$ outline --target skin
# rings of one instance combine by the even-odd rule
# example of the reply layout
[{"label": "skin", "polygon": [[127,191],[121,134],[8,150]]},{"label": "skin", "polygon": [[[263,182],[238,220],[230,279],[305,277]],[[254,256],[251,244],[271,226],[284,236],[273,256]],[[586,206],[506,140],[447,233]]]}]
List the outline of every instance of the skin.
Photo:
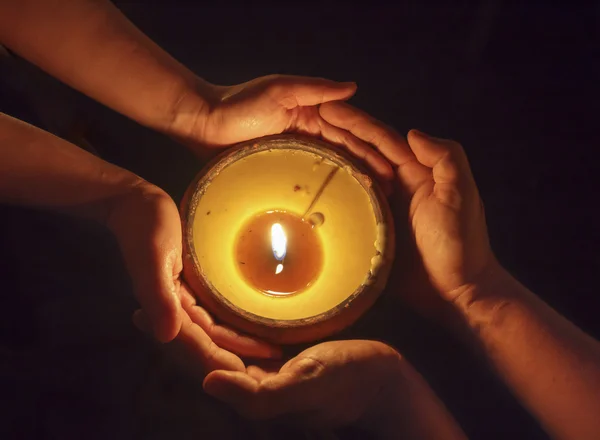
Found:
[{"label": "skin", "polygon": [[[324,119],[345,129],[377,148],[393,165],[398,189],[396,204],[401,207],[396,216],[409,232],[415,257],[414,276],[407,284],[432,298],[410,296],[406,299],[421,311],[444,306],[466,329],[471,340],[515,396],[538,420],[553,439],[595,439],[600,431],[598,412],[600,405],[600,344],[557,313],[512,277],[496,260],[489,245],[483,207],[463,149],[457,142],[432,137],[416,130],[410,131],[406,140],[391,129],[342,102],[323,104],[319,110]],[[244,372],[213,371],[204,380],[205,390],[250,417],[282,418],[328,426],[352,423],[370,426],[380,438],[463,438],[461,431],[428,387],[397,354],[395,365],[389,348],[373,341],[342,341],[320,344],[302,353],[272,373],[253,365]],[[403,382],[413,387],[414,394],[397,384]],[[376,392],[385,383],[388,393]],[[341,399],[330,399],[331,395],[340,395]],[[373,414],[379,415],[373,425]]]},{"label": "skin", "polygon": [[[117,239],[134,284],[134,291],[147,316],[162,324],[161,317],[167,313],[175,314],[182,322],[177,336],[179,343],[190,343],[198,359],[206,359],[207,368],[241,369],[239,357],[220,348],[216,352],[214,340],[222,347],[245,356],[261,358],[278,356],[279,350],[267,344],[215,325],[202,309],[193,306],[193,298],[182,278],[180,221],[176,205],[165,192],[128,171],[108,163],[74,145],[26,123],[0,113],[0,202],[42,209],[51,209],[97,221],[111,230]],[[183,302],[196,323],[192,325],[190,315],[180,307]]]},{"label": "skin", "polygon": [[[157,46],[132,25],[113,5],[106,1],[26,0],[17,1],[0,1],[0,42],[60,80],[142,124],[178,139],[202,157],[210,155],[211,149],[266,135],[287,132],[300,132],[322,137],[332,143],[346,148],[369,164],[383,182],[393,177],[391,165],[366,142],[325,119],[317,106],[326,102],[348,99],[356,92],[356,85],[320,79],[272,75],[233,86],[215,86],[199,78]],[[2,116],[1,123],[3,164],[13,172],[5,174],[0,187],[0,198],[5,202],[62,210],[78,215],[89,216],[105,224],[117,237],[134,284],[134,290],[144,310],[135,313],[134,321],[139,328],[152,332],[161,342],[173,341],[168,348],[199,377],[216,370],[243,373],[247,371],[242,358],[277,358],[279,349],[219,325],[197,304],[181,277],[181,233],[179,216],[175,204],[164,192],[126,171],[106,163],[59,139],[7,116]],[[367,366],[365,372],[398,362],[395,352],[382,344],[364,341],[349,350]],[[289,374],[304,363],[296,361],[287,366]],[[346,371],[346,363],[331,359],[340,371]],[[315,347],[314,356],[331,351]],[[446,414],[440,403],[433,404],[441,414]],[[24,144],[30,147],[29,154],[21,154]],[[339,423],[344,421],[342,411],[336,416]],[[364,406],[353,414],[359,418]],[[343,343],[335,353],[344,353]],[[371,394],[370,401],[380,400]],[[362,396],[359,390],[351,396]]]},{"label": "skin", "polygon": [[305,350],[281,366],[267,366],[251,365],[243,372],[217,370],[209,374],[204,381],[204,388],[206,392],[231,405],[246,418],[257,420],[267,419],[303,427],[330,428],[349,425],[356,425],[384,439],[408,438],[429,439],[466,439],[463,432],[420,375],[392,348],[380,342],[363,340],[347,340],[322,343]]},{"label": "skin", "polygon": [[[217,86],[204,81],[165,52],[142,33],[109,1],[97,0],[0,0],[0,43],[67,84],[142,124],[180,140],[201,157],[211,156],[213,149],[257,137],[285,132],[303,132],[321,136],[333,143],[348,149],[371,164],[383,178],[391,179],[392,173],[390,165],[370,147],[347,131],[325,121],[319,114],[318,105],[327,101],[348,99],[356,92],[355,83],[340,83],[324,79],[273,75],[232,86]],[[153,206],[158,223],[144,226],[148,234],[170,237],[151,247],[138,247],[141,243],[123,243],[123,252],[138,263],[130,268],[138,296],[158,340],[165,342],[173,340],[184,324],[178,291],[181,255],[179,216],[173,203],[163,197]],[[150,281],[134,271],[143,261],[161,268]],[[120,211],[134,213],[135,204],[149,204],[132,197],[124,199]],[[127,228],[136,228],[135,222],[129,225],[123,217],[117,228],[123,237]]]},{"label": "skin", "polygon": [[[483,208],[462,148],[455,142],[433,138],[413,130],[406,140],[379,122],[342,102],[356,91],[356,85],[312,78],[269,76],[235,86],[215,86],[197,77],[148,39],[107,1],[5,0],[0,2],[0,42],[57,78],[144,125],[181,140],[201,156],[215,148],[259,136],[290,131],[305,132],[344,146],[367,162],[381,179],[394,179],[402,191],[398,205],[406,209],[397,218],[408,225],[408,241],[414,245],[416,274],[423,275],[407,281],[419,295],[407,299],[427,314],[440,307],[464,324],[502,380],[555,439],[592,439],[600,429],[597,414],[600,407],[600,345],[545,304],[500,267],[488,244]],[[151,330],[161,341],[174,340],[196,372],[206,375],[205,390],[253,417],[251,402],[259,402],[259,417],[271,416],[333,426],[347,423],[370,424],[379,413],[379,435],[392,438],[403,432],[419,438],[461,438],[460,430],[430,390],[390,348],[368,341],[334,342],[314,347],[274,370],[245,365],[240,357],[274,357],[277,349],[218,325],[197,305],[181,278],[181,233],[176,206],[161,190],[54,137],[3,115],[0,120],[1,160],[0,196],[5,202],[55,209],[96,219],[110,228],[118,239],[144,311],[135,315],[137,325]],[[341,402],[325,399],[327,390],[345,392]],[[372,392],[383,384],[394,384],[387,393]],[[362,388],[365,379],[373,386]]]},{"label": "skin", "polygon": [[[489,244],[483,207],[463,149],[457,142],[432,137],[415,130],[410,131],[406,140],[384,125],[373,131],[371,127],[376,121],[367,126],[364,114],[343,103],[331,103],[321,107],[321,115],[331,123],[336,124],[371,143],[394,165],[400,190],[398,204],[402,206],[415,251],[415,279],[407,281],[416,291],[425,293],[422,298],[411,296],[407,300],[423,311],[443,305],[466,331],[476,351],[481,353],[520,402],[536,417],[553,439],[594,439],[600,431],[600,420],[597,416],[600,408],[600,343],[586,334],[551,308],[504,270],[494,256]],[[403,222],[403,216],[397,215],[398,221]]]},{"label": "skin", "polygon": [[278,75],[270,75],[232,86],[213,85],[199,77],[165,52],[138,29],[109,0],[0,0],[0,42],[51,75],[83,93],[144,125],[179,139],[199,155],[206,156],[211,148],[222,147],[257,137],[285,132],[302,132],[319,136],[333,143],[346,147],[389,178],[393,175],[389,164],[366,144],[348,132],[325,121],[320,115],[316,106],[324,102],[349,99],[356,91],[356,84],[351,82],[341,83],[324,79]]}]

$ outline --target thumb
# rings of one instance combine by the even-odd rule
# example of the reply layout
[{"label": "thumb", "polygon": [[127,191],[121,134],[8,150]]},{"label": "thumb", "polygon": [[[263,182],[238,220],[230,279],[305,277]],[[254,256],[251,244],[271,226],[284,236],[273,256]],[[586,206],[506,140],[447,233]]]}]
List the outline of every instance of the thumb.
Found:
[{"label": "thumb", "polygon": [[271,415],[265,404],[266,400],[264,394],[259,391],[260,387],[258,381],[246,373],[242,372],[220,370],[216,370],[207,375],[203,383],[203,387],[206,393],[231,406],[239,413],[246,418],[251,419],[265,419],[270,417]]},{"label": "thumb", "polygon": [[353,96],[356,92],[358,86],[353,82],[338,82],[321,78],[317,78],[296,76],[277,76],[272,81],[267,90],[270,96],[287,109],[291,109],[300,106],[311,106],[320,104],[331,101],[346,100]]},{"label": "thumb", "polygon": [[133,192],[115,202],[111,207],[107,224],[116,237],[133,283],[134,292],[148,319],[155,337],[162,342],[170,342],[178,333],[182,324],[181,307],[176,285],[181,268],[181,228],[177,209],[173,201],[159,189],[148,184],[151,190],[147,189]]}]

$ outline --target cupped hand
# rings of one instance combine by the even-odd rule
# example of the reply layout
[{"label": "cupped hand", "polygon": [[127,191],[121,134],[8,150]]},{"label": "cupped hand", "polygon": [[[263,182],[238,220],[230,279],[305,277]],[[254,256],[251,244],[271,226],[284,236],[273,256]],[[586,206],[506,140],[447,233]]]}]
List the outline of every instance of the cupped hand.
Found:
[{"label": "cupped hand", "polygon": [[[334,102],[322,105],[319,113],[329,123],[351,132],[354,136],[374,146],[392,165],[405,209],[398,215],[406,217],[408,227],[412,233],[412,242],[416,247],[420,259],[429,281],[442,298],[451,302],[469,286],[477,281],[495,261],[489,243],[483,206],[463,148],[454,141],[435,138],[416,130],[411,130],[406,140],[394,130],[345,103]],[[399,264],[406,264],[406,260],[399,258]],[[399,246],[398,253],[406,250]],[[395,219],[403,224],[402,218]],[[398,227],[398,235],[403,233]]]},{"label": "cupped hand", "polygon": [[[278,75],[268,75],[235,86],[207,86],[206,97],[196,104],[181,100],[178,106],[182,109],[171,130],[188,145],[206,146],[214,148],[226,147],[244,141],[264,136],[285,133],[302,133],[320,137],[329,142],[343,147],[364,160],[383,178],[391,179],[393,175],[390,165],[383,157],[362,140],[342,127],[324,119],[319,112],[319,105],[326,102],[350,99],[356,92],[356,83],[341,83],[319,78]],[[192,94],[186,99],[193,100],[198,99]]]},{"label": "cupped hand", "polygon": [[391,397],[389,393],[401,375],[400,367],[401,357],[394,349],[380,342],[361,340],[349,340],[322,343],[304,351],[281,366],[273,368],[249,366],[246,371],[212,371],[204,380],[204,391],[230,405],[245,417],[257,420],[275,419],[279,421],[310,427],[337,427],[352,424],[368,425]]},{"label": "cupped hand", "polygon": [[238,356],[254,358],[271,358],[280,356],[279,349],[261,341],[245,336],[215,323],[207,312],[196,304],[194,297],[182,278],[182,236],[180,216],[177,207],[171,198],[157,187],[141,180],[139,184],[110,204],[107,224],[117,238],[128,270],[132,278],[134,292],[143,309],[134,314],[134,322],[142,329],[151,333],[161,342],[168,342],[176,338],[174,345],[181,346],[195,358],[195,365],[207,372],[218,368],[243,369],[243,363]]},{"label": "cupped hand", "polygon": [[[204,308],[198,305],[188,286],[183,281],[180,285],[180,295],[183,312],[181,327],[175,339],[165,346],[170,357],[189,375],[201,381],[209,372],[220,369],[235,371],[245,371],[245,365],[242,358],[257,359],[279,359],[281,355],[281,349],[252,337],[241,334],[234,330],[216,323]],[[144,311],[140,309],[135,312],[133,318],[135,324],[142,332],[153,333],[152,325]]]}]

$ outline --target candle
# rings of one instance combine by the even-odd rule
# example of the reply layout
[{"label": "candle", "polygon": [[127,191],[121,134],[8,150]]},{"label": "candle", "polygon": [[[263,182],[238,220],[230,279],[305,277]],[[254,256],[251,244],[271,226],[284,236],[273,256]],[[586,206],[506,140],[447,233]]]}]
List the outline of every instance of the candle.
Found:
[{"label": "candle", "polygon": [[314,225],[298,216],[282,211],[268,211],[252,218],[247,223],[243,225],[237,239],[235,252],[238,269],[249,285],[262,292],[276,296],[298,293],[309,287],[317,278],[321,272],[323,259],[321,242]]},{"label": "candle", "polygon": [[344,156],[315,140],[290,136],[276,136],[243,145],[227,153],[199,175],[191,185],[182,205],[185,250],[184,276],[205,306],[220,319],[243,330],[277,342],[297,342],[317,339],[349,325],[370,307],[385,284],[393,256],[393,226],[385,199],[373,181]]}]

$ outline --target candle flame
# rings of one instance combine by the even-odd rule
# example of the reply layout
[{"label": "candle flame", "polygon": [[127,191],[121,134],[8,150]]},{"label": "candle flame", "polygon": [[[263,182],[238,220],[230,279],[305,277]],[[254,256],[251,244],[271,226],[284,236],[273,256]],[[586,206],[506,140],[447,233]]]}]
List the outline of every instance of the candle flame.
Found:
[{"label": "candle flame", "polygon": [[282,272],[283,268],[283,264],[279,263],[276,267],[275,273],[276,275]]},{"label": "candle flame", "polygon": [[287,247],[287,238],[285,232],[283,228],[280,223],[274,223],[271,228],[271,235],[272,249],[275,259],[279,261],[283,261],[286,255]]}]

